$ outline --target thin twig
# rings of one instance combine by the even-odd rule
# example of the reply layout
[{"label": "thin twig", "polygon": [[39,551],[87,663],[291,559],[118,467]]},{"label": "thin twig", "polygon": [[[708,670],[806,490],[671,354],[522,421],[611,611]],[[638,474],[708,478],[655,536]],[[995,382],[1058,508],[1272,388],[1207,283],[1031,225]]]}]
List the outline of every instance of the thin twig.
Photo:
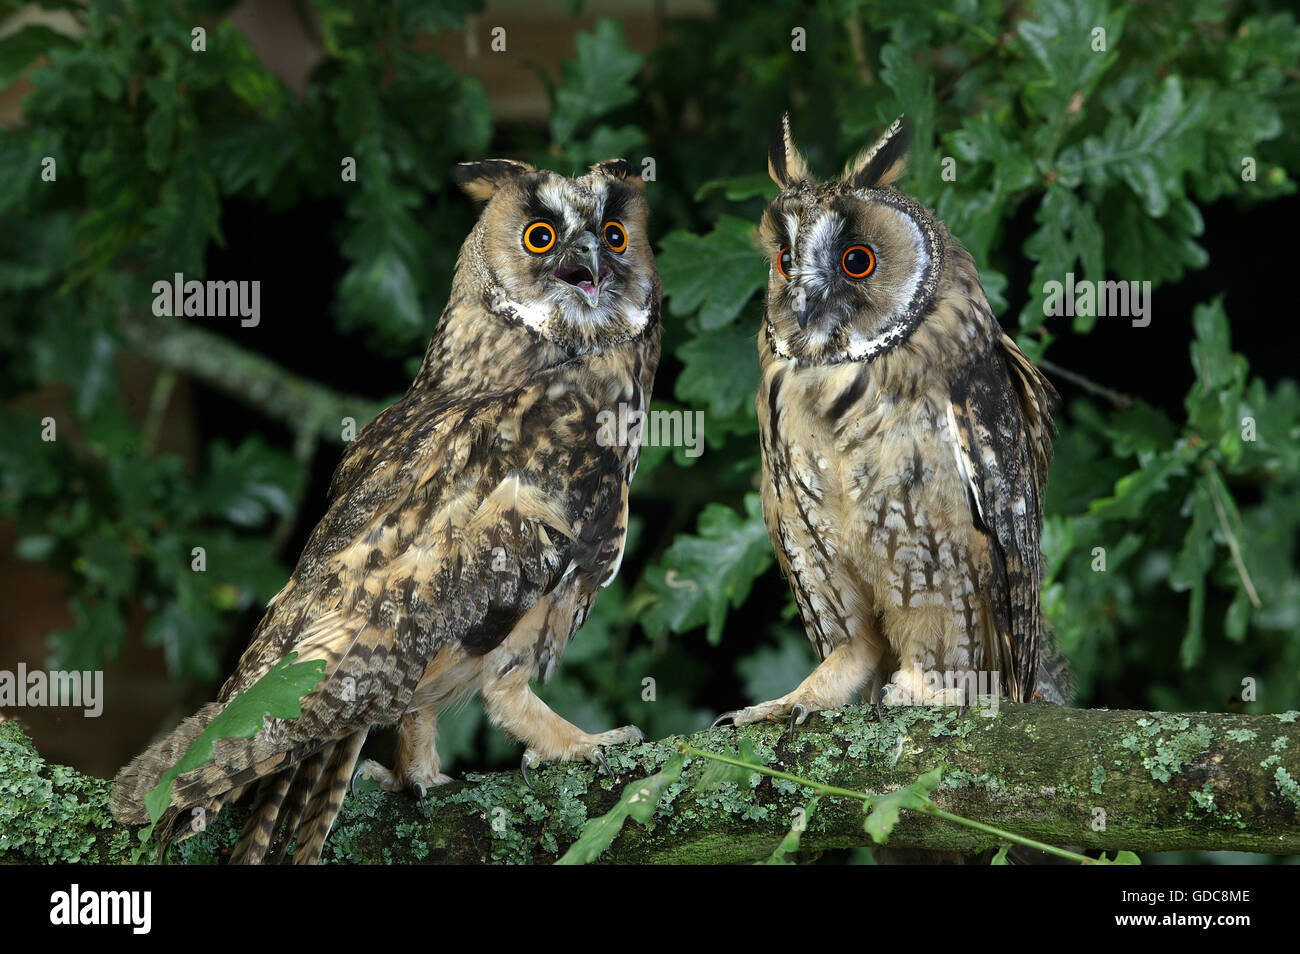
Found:
[{"label": "thin twig", "polygon": [[1134,403],[1134,398],[1097,383],[1082,375],[1064,368],[1044,358],[1040,358],[1037,362],[1038,366],[1049,373],[1072,383],[1090,393],[1108,400],[1121,409],[1127,409],[1132,407]]},{"label": "thin twig", "polygon": [[939,15],[939,19],[947,19],[971,30],[990,44],[982,53],[972,59],[963,67],[955,73],[935,95],[936,100],[945,102],[954,91],[960,80],[991,57],[1000,53],[1018,35],[1018,20],[1021,13],[1016,5],[1007,10],[1006,21],[1012,25],[994,40],[991,35],[945,11]]},{"label": "thin twig", "polygon": [[[747,762],[741,759],[695,748],[680,742],[677,749],[685,754],[717,761],[805,786],[812,789],[815,795],[826,795],[856,799],[871,804],[883,797],[859,791],[831,786],[788,773]],[[1084,855],[1018,835],[987,824],[942,810],[926,797],[923,813],[994,835],[1003,840],[1035,849],[1083,864],[1094,864],[1095,860]]]},{"label": "thin twig", "polygon": [[163,367],[159,372],[155,380],[142,430],[142,445],[146,456],[151,456],[156,448],[165,414],[170,402],[171,395],[177,382],[177,375],[171,368]]},{"label": "thin twig", "polygon": [[868,59],[866,51],[866,46],[861,23],[856,10],[847,16],[846,25],[846,31],[849,41],[851,53],[859,74],[859,78],[863,86],[873,86],[875,81]]}]

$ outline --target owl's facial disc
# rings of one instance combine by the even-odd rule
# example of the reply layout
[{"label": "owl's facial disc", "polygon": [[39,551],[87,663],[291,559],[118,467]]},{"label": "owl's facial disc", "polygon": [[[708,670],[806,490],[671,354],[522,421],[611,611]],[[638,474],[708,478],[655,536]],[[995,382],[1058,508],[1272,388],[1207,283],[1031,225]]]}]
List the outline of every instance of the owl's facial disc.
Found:
[{"label": "owl's facial disc", "polygon": [[767,315],[770,341],[778,354],[812,362],[871,361],[906,340],[927,312],[943,262],[942,242],[928,210],[906,196],[891,189],[857,189],[841,183],[812,184],[802,181],[779,195],[765,213],[760,232],[769,251],[771,266]]},{"label": "owl's facial disc", "polygon": [[469,242],[469,253],[480,272],[485,303],[497,314],[566,349],[588,352],[641,335],[656,314],[657,277],[646,234],[647,205],[638,184],[632,184],[624,163],[613,162],[596,165],[588,176],[572,179],[547,171],[529,171],[513,176],[492,195]]}]

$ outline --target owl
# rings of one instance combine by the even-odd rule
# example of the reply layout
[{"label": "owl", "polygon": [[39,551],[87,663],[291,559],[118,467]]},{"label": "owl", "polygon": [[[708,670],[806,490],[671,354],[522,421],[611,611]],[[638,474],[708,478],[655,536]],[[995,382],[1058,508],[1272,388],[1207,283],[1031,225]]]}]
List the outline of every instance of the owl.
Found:
[{"label": "owl", "polygon": [[769,172],[781,191],[763,213],[758,236],[771,265],[764,321],[759,337],[761,380],[756,402],[762,454],[762,496],[765,524],[821,664],[789,694],[720,717],[738,724],[790,718],[792,727],[813,711],[843,706],[860,691],[888,704],[948,704],[963,701],[974,689],[1026,701],[1034,693],[1039,664],[1042,497],[1055,429],[1049,412],[1055,390],[1000,327],[988,305],[974,261],[931,210],[893,187],[905,167],[909,132],[901,117],[834,182],[815,182],[793,140],[787,115],[778,125],[769,151]]},{"label": "owl", "polygon": [[598,163],[582,178],[568,178],[515,161],[492,160],[458,166],[453,178],[484,207],[460,252],[450,296],[417,375],[406,394],[369,424],[348,447],[332,479],[327,512],[310,537],[287,584],[274,598],[220,696],[118,772],[110,802],[115,817],[130,824],[147,821],[143,798],[219,711],[288,654],[325,663],[325,678],[304,701],[298,720],[267,719],[256,737],[220,741],[213,762],[178,777],[162,832],[201,807],[207,818],[250,789],[252,812],[233,853],[232,862],[282,861],[296,834],[295,863],[316,863],[372,727],[397,724],[398,746],[392,768],[368,760],[356,769],[389,790],[424,791],[451,780],[441,770],[436,744],[439,710],[478,692],[492,723],[525,743],[524,768],[552,760],[604,761],[601,748],[642,738],[635,726],[590,734],[557,715],[532,691],[530,680],[549,678],[600,592],[619,571],[628,519],[628,491],[638,463],[637,440],[610,441],[604,415],[647,408],[660,351],[660,284],[648,238],[643,182],[622,159]]}]

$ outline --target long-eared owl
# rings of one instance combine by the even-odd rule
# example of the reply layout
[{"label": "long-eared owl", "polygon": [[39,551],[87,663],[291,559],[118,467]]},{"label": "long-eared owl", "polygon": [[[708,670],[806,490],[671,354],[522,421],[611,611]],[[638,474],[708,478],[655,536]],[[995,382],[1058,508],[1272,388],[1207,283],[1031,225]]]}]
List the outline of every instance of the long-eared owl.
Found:
[{"label": "long-eared owl", "polygon": [[603,162],[574,179],[505,159],[458,166],[454,178],[483,208],[461,251],[448,302],[417,375],[404,397],[368,424],[347,449],[332,479],[328,511],[313,532],[286,586],[273,598],[244,655],[217,698],[118,773],[112,797],[113,814],[124,822],[145,822],[144,796],[222,708],[292,651],[299,660],[324,660],[325,679],[307,696],[298,720],[268,719],[255,737],[218,742],[214,761],[177,779],[166,821],[173,830],[186,811],[202,809],[208,818],[246,789],[255,788],[252,812],[231,860],[244,863],[283,858],[296,833],[295,862],[317,861],[368,733],[375,725],[398,724],[397,764],[391,769],[370,761],[359,768],[388,789],[444,784],[436,747],[438,710],[478,691],[493,722],[526,744],[524,767],[543,760],[603,760],[600,747],[641,738],[635,726],[589,734],[556,715],[531,690],[530,679],[549,676],[604,585],[612,581],[621,561],[638,446],[601,440],[603,414],[647,408],[660,350],[660,284],[648,238],[643,182],[622,159]]},{"label": "long-eared owl", "polygon": [[769,172],[781,191],[764,212],[758,234],[771,266],[764,323],[759,336],[761,380],[757,401],[763,467],[762,494],[766,526],[821,664],[798,687],[783,697],[724,715],[737,724],[788,717],[799,723],[813,710],[840,707],[862,691],[891,704],[958,702],[973,689],[1030,699],[1039,670],[1042,495],[1055,431],[1049,409],[1055,390],[1000,327],[986,300],[975,262],[930,209],[893,187],[905,167],[909,130],[900,118],[834,182],[814,182],[783,117],[769,147]]}]

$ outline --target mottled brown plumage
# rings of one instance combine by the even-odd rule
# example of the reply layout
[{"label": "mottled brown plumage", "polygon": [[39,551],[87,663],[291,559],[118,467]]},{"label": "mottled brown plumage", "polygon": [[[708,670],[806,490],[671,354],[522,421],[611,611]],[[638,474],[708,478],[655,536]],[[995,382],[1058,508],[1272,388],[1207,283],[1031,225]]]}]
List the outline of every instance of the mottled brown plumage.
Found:
[{"label": "mottled brown plumage", "polygon": [[[377,725],[399,724],[398,756],[393,770],[368,761],[361,769],[389,789],[443,784],[436,747],[437,710],[478,690],[493,722],[528,744],[524,760],[600,759],[599,747],[640,737],[634,726],[591,735],[561,719],[531,692],[529,679],[548,676],[621,560],[637,446],[610,446],[600,439],[599,414],[647,407],[658,357],[660,286],[646,232],[648,211],[639,180],[622,161],[601,162],[584,178],[569,179],[515,162],[497,160],[460,166],[456,179],[485,208],[462,249],[449,300],[418,374],[406,395],[367,426],[347,449],[331,483],[329,509],[311,536],[286,587],[273,599],[237,669],[213,702],[118,773],[111,806],[120,821],[144,822],[143,797],[222,707],[291,651],[326,663],[326,679],[305,701],[299,720],[270,720],[255,738],[220,741],[213,763],[179,777],[168,822],[185,828],[185,812],[203,807],[208,817],[256,783],[254,808],[232,860],[259,863],[279,838],[278,859],[297,831],[296,862],[317,861],[369,729]],[[552,231],[525,232],[540,222]]]},{"label": "mottled brown plumage", "polygon": [[1021,701],[1032,695],[1039,666],[1042,492],[1051,451],[1050,385],[999,326],[986,301],[975,263],[932,212],[892,186],[904,169],[908,130],[900,119],[835,182],[814,183],[783,118],[770,148],[769,171],[782,191],[764,212],[759,235],[771,263],[765,320],[759,341],[761,380],[757,403],[763,463],[762,492],[766,525],[821,664],[799,687],[784,697],[728,714],[737,724],[842,706],[859,692],[883,689],[888,703],[954,702],[969,698],[968,673],[994,673],[992,688]]}]

